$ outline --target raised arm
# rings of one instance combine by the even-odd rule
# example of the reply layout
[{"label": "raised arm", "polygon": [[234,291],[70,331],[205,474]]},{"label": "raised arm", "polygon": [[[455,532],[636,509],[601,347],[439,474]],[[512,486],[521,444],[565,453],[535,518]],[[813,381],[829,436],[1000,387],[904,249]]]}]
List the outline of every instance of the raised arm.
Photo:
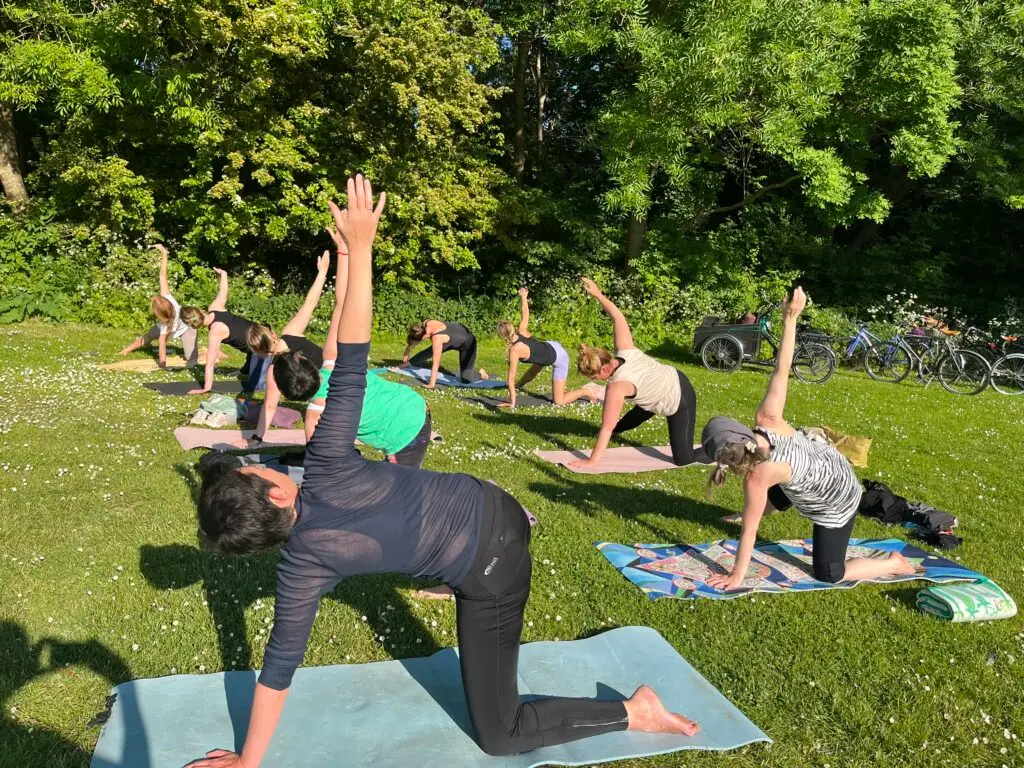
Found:
[{"label": "raised arm", "polygon": [[219,274],[219,290],[213,301],[209,306],[209,310],[218,311],[227,311],[226,303],[228,295],[228,276],[225,270],[218,268],[214,268],[215,273]]},{"label": "raised arm", "polygon": [[634,348],[631,332],[627,321],[625,317],[615,304],[602,293],[594,281],[586,277],[582,277],[581,282],[585,291],[599,301],[604,310],[613,321],[614,344],[616,351]]},{"label": "raised arm", "polygon": [[766,393],[757,411],[755,420],[756,426],[772,427],[785,425],[784,410],[787,397],[789,376],[795,351],[796,327],[798,317],[806,305],[806,297],[802,288],[797,286],[792,297],[782,304],[783,326],[781,342],[776,358],[775,368],[771,376]]},{"label": "raised arm", "polygon": [[155,244],[151,247],[160,254],[161,259],[159,273],[159,284],[160,294],[165,296],[170,293],[170,289],[167,270],[169,254],[166,248],[163,244]]},{"label": "raised arm", "polygon": [[519,295],[521,299],[521,320],[517,330],[520,335],[528,334],[528,328],[530,316],[529,312],[528,293],[528,289],[524,287],[519,290]]},{"label": "raised arm", "polygon": [[303,304],[298,311],[284,327],[280,335],[293,335],[300,336],[304,335],[312,316],[319,302],[329,269],[330,257],[326,249],[317,261],[317,275],[307,294]]},{"label": "raised arm", "polygon": [[348,285],[337,331],[338,353],[337,362],[331,377],[327,400],[312,440],[307,444],[306,459],[307,472],[317,465],[330,466],[332,471],[363,463],[354,447],[366,386],[366,378],[372,315],[372,247],[378,223],[386,198],[382,195],[376,208],[372,207],[372,189],[368,181],[358,176],[348,181],[348,207],[343,211],[332,202],[330,206],[338,230],[348,245]]},{"label": "raised arm", "polygon": [[323,357],[325,364],[329,362],[333,363],[337,357],[337,335],[340,324],[342,310],[346,299],[349,267],[349,255],[347,245],[334,229],[329,230],[336,247],[337,259],[335,285],[335,305],[333,310],[329,328],[323,347]]}]

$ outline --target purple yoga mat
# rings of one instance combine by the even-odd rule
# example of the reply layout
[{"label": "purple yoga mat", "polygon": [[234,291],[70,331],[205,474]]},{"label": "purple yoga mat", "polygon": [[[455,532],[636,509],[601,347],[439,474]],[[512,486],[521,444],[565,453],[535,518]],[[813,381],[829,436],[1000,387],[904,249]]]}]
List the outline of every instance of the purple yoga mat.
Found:
[{"label": "purple yoga mat", "polygon": [[[301,418],[301,414],[297,410],[279,406],[276,411],[272,420],[271,426],[285,429],[293,427]],[[258,422],[263,406],[263,402],[246,401],[245,406],[245,412],[243,416],[243,420],[251,422]]]}]

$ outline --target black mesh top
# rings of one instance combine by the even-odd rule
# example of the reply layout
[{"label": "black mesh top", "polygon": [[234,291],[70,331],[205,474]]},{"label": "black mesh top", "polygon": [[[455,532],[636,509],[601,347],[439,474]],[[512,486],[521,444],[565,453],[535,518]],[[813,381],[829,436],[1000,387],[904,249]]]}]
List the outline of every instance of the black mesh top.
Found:
[{"label": "black mesh top", "polygon": [[369,344],[340,344],[325,409],[306,451],[305,475],[297,503],[298,521],[283,548],[277,571],[275,617],[259,682],[279,691],[289,686],[295,669],[301,664],[320,598],[345,577],[367,573],[392,572],[440,580],[457,587],[472,565],[476,552],[483,505],[482,482],[468,475],[440,473],[383,462],[367,462],[354,447],[365,391]]}]

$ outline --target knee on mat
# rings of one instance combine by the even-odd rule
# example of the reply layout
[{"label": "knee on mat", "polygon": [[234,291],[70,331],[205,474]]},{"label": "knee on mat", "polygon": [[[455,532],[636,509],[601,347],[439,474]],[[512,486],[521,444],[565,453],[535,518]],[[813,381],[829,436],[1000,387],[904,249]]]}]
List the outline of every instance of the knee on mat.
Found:
[{"label": "knee on mat", "polygon": [[822,564],[815,564],[813,569],[815,578],[819,581],[835,584],[842,581],[845,575],[845,562],[831,562]]},{"label": "knee on mat", "polygon": [[485,734],[478,731],[477,742],[481,749],[487,754],[491,756],[506,756],[514,754],[510,744],[510,740],[507,735],[499,733],[493,733]]}]

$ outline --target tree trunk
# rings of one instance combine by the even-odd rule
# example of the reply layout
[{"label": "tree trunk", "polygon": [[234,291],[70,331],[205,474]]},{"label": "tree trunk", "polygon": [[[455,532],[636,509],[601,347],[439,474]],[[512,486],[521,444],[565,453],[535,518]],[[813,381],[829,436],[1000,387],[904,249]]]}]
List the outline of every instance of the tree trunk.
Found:
[{"label": "tree trunk", "polygon": [[525,173],[526,160],[525,115],[525,82],[531,43],[531,38],[528,32],[521,32],[517,38],[517,56],[513,87],[514,105],[514,174],[517,181],[522,183]]},{"label": "tree trunk", "polygon": [[544,159],[544,115],[546,99],[546,85],[542,78],[542,47],[537,46],[535,55],[534,76],[537,89],[537,112],[536,116],[537,124],[536,128],[537,156],[536,160],[537,168],[537,181],[539,182]]},{"label": "tree trunk", "polygon": [[[906,199],[913,190],[913,184],[908,175],[905,167],[900,166],[891,170],[883,185],[883,190],[890,203],[890,214],[897,205]],[[881,230],[881,224],[872,220],[866,220],[861,223],[847,247],[847,254],[852,255],[857,254],[877,238]]]},{"label": "tree trunk", "polygon": [[7,104],[0,103],[0,179],[6,198],[17,206],[27,203],[29,198],[20,168],[15,131],[12,112]]},{"label": "tree trunk", "polygon": [[645,240],[648,224],[648,219],[646,214],[640,217],[635,216],[631,216],[628,222],[625,263],[627,267],[632,261],[640,256],[643,251],[645,244]]}]

